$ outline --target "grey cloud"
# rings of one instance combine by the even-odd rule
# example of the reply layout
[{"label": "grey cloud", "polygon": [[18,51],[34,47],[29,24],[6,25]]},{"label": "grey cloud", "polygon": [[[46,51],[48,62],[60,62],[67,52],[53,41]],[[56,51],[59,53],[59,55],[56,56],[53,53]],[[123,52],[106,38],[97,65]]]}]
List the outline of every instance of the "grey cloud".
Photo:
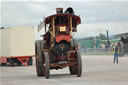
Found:
[{"label": "grey cloud", "polygon": [[[13,26],[37,26],[43,18],[45,15],[45,17],[52,14],[55,14],[55,11],[56,7],[63,7],[64,9],[64,10],[68,7],[73,7],[75,11],[75,14],[80,15],[82,22],[83,23],[79,26],[78,27],[78,32],[75,36],[81,37],[81,35],[84,36],[98,35],[100,32],[104,34],[107,27],[109,29],[111,34],[122,32],[126,32],[128,25],[128,10],[128,1],[10,1],[2,1],[1,4],[1,10],[0,8],[1,14],[1,26],[6,26],[4,27]],[[115,31],[118,27],[118,29],[115,33]]]},{"label": "grey cloud", "polygon": [[83,18],[83,22],[90,23],[105,22],[117,22],[121,21],[124,22],[128,21],[128,17],[127,14],[128,16],[128,11],[125,10],[128,10],[128,2],[123,2],[119,1],[121,2],[92,2],[94,3],[89,2],[88,5],[86,1],[85,4],[86,5],[80,5],[83,7],[80,7],[84,9],[78,11],[81,13],[81,17],[83,17],[82,20]]},{"label": "grey cloud", "polygon": [[[92,1],[94,2],[90,1],[55,1],[35,1],[12,1],[10,2],[6,1],[2,1],[2,25],[5,26],[12,25],[16,25],[15,21],[16,22],[19,22],[19,26],[21,21],[22,22],[21,24],[35,25],[39,23],[39,21],[43,19],[44,16],[47,16],[51,14],[55,13],[55,8],[58,7],[62,7],[66,8],[70,6],[74,8],[76,14],[80,15],[82,20],[82,23],[91,23],[108,22],[119,22],[119,21],[123,22],[127,22],[128,20],[128,2],[126,1]],[[22,21],[23,19],[23,23]],[[27,22],[29,23],[26,23]]]},{"label": "grey cloud", "polygon": [[[56,7],[53,3],[55,2],[51,3],[48,2],[50,1],[46,2],[39,2],[41,1],[35,2],[28,2],[22,1],[18,2],[20,1],[16,2],[18,1],[4,2],[3,0],[2,5],[2,11],[1,9],[2,15],[2,26],[15,26],[30,25],[36,25],[41,21],[39,20],[43,20],[43,17],[46,16],[47,16],[54,13],[55,15],[55,11]],[[59,4],[60,4],[60,2],[56,2]]]},{"label": "grey cloud", "polygon": [[75,36],[76,37],[86,37],[99,35],[101,33],[106,34],[106,30],[108,30],[110,35],[115,35],[116,34],[128,32],[128,22],[111,22],[109,23],[100,23],[86,24],[82,24],[78,26],[78,31]]}]

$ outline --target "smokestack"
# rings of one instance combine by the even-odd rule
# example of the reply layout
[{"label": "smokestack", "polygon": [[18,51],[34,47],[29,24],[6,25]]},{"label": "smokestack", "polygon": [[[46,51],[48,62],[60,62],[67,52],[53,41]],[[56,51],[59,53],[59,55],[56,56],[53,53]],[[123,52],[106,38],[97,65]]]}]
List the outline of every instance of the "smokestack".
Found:
[{"label": "smokestack", "polygon": [[59,14],[63,13],[63,8],[56,8],[56,13]]},{"label": "smokestack", "polygon": [[65,13],[72,14],[74,14],[74,12],[73,8],[70,7],[66,9]]}]

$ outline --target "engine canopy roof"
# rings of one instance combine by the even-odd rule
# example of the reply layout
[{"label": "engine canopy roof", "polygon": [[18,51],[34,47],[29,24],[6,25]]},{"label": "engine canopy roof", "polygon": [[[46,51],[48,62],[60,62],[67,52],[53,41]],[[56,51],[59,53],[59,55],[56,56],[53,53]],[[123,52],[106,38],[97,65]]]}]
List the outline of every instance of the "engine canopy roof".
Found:
[{"label": "engine canopy roof", "polygon": [[81,24],[81,20],[80,17],[72,14],[62,13],[64,14],[56,14],[46,17],[44,21],[45,24],[50,24],[52,19],[52,18],[57,16],[66,17],[67,16],[68,17],[69,16],[70,17],[71,15],[72,19],[72,23],[76,25],[77,25]]}]

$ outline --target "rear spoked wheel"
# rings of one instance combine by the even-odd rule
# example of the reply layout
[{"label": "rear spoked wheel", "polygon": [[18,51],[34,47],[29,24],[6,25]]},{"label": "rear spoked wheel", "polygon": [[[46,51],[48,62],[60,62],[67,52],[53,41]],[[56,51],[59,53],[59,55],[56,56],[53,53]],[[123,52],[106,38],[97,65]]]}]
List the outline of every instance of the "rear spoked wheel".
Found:
[{"label": "rear spoked wheel", "polygon": [[36,42],[35,44],[35,48],[36,56],[35,55],[36,59],[36,68],[37,76],[40,76],[38,77],[43,76],[44,76],[43,63],[43,56],[44,56],[42,51],[41,50],[41,46],[40,42]]},{"label": "rear spoked wheel", "polygon": [[50,74],[50,65],[49,60],[49,56],[48,52],[44,52],[44,56],[45,60],[44,65],[44,74],[47,80],[48,78],[49,80]]},{"label": "rear spoked wheel", "polygon": [[36,66],[37,76],[44,76],[43,66],[42,61],[42,56],[43,58],[42,53],[38,53],[40,54],[36,56]]},{"label": "rear spoked wheel", "polygon": [[81,56],[78,50],[77,52],[77,62],[76,69],[77,77],[81,77],[82,73],[82,63]]}]

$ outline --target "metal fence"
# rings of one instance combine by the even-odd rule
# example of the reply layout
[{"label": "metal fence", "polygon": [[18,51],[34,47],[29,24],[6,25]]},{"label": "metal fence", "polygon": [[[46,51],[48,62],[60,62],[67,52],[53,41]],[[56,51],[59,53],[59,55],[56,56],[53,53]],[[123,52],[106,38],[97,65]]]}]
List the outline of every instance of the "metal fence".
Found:
[{"label": "metal fence", "polygon": [[111,48],[81,48],[80,50],[81,54],[88,55],[113,55],[113,49]]}]

